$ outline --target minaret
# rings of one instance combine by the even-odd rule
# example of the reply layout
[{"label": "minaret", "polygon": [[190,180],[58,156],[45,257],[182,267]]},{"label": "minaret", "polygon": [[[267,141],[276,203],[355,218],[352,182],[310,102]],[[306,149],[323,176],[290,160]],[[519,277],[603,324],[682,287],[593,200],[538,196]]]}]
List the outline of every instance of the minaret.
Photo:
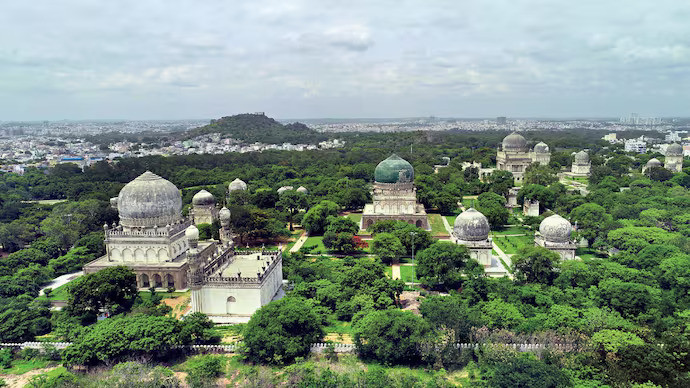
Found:
[{"label": "minaret", "polygon": [[225,245],[232,245],[233,241],[233,237],[232,232],[230,226],[231,214],[230,210],[224,207],[220,210],[219,215],[221,226],[219,233],[221,242]]},{"label": "minaret", "polygon": [[189,249],[187,253],[188,265],[188,281],[191,292],[191,298],[192,312],[201,312],[202,310],[201,286],[203,282],[203,270],[198,255],[199,229],[194,225],[190,225],[185,231],[185,237],[188,239]]}]

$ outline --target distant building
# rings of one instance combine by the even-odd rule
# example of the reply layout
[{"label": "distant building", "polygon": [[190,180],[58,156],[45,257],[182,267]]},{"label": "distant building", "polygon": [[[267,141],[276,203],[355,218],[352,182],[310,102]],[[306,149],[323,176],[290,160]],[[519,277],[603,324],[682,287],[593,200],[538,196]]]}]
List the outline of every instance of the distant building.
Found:
[{"label": "distant building", "polygon": [[639,139],[630,139],[625,141],[624,149],[626,152],[645,153],[646,153],[647,149],[647,143],[641,138]]},{"label": "distant building", "polygon": [[195,194],[192,200],[192,208],[190,212],[190,215],[193,220],[195,225],[206,224],[212,224],[219,218],[219,211],[216,205],[215,197],[209,192],[205,190],[202,190]]},{"label": "distant building", "polygon": [[496,123],[499,125],[505,125],[507,122],[507,118],[504,116],[500,116],[496,118]]},{"label": "distant building", "polygon": [[430,231],[430,227],[424,206],[416,201],[416,188],[414,184],[414,170],[411,164],[394,154],[378,164],[375,170],[375,179],[373,190],[373,203],[365,205],[360,226],[364,230],[380,220],[397,220],[405,222]]},{"label": "distant building", "polygon": [[612,133],[605,135],[602,139],[611,143],[616,143],[617,141],[617,134],[615,133]]},{"label": "distant building", "polygon": [[683,148],[680,144],[676,143],[672,143],[666,148],[665,157],[665,163],[664,167],[669,170],[673,172],[681,172],[683,164]]},{"label": "distant building", "polygon": [[526,139],[520,134],[514,132],[504,138],[499,149],[497,151],[497,156],[496,161],[498,170],[508,171],[512,173],[516,182],[522,182],[526,168],[533,163],[538,163],[541,165],[547,165],[550,161],[550,149],[545,143],[541,142],[535,145],[533,149],[529,151]]},{"label": "distant building", "polygon": [[574,176],[589,176],[591,169],[591,162],[588,153],[583,150],[575,154],[574,161],[571,167],[571,174]]}]

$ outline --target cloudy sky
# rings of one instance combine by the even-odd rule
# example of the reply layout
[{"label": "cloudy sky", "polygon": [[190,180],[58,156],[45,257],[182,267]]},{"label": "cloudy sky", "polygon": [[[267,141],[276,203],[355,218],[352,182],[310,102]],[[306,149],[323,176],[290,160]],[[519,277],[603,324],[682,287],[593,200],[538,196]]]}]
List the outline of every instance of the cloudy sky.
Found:
[{"label": "cloudy sky", "polygon": [[0,3],[0,120],[213,118],[243,112],[264,111],[275,118],[449,116],[459,117],[572,117],[619,116],[635,112],[645,116],[690,116],[690,3],[683,0],[448,0],[367,0],[221,0],[30,0]]}]

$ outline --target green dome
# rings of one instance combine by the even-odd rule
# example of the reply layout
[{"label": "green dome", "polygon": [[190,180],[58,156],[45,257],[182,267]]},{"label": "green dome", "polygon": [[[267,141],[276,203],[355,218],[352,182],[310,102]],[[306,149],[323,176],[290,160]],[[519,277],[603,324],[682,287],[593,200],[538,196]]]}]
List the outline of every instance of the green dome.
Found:
[{"label": "green dome", "polygon": [[405,160],[394,154],[389,157],[378,164],[375,170],[375,181],[379,183],[391,183],[414,182],[414,170],[411,164]]}]

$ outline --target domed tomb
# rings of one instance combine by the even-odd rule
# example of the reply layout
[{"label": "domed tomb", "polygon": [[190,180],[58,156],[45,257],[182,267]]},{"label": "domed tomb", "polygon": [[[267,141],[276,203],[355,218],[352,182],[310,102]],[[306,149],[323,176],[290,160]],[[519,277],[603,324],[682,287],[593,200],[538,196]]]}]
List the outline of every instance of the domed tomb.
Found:
[{"label": "domed tomb", "polygon": [[247,185],[245,182],[238,178],[235,179],[235,180],[230,183],[228,187],[228,191],[230,192],[238,190],[242,190],[246,191],[247,189]]},{"label": "domed tomb", "polygon": [[539,226],[539,232],[547,242],[560,243],[570,243],[572,227],[569,221],[559,215],[555,214],[544,219]]},{"label": "domed tomb", "polygon": [[454,233],[459,240],[468,241],[476,241],[485,240],[488,238],[490,230],[490,226],[486,217],[480,212],[472,208],[471,208],[459,214],[454,223]]},{"label": "domed tomb", "polygon": [[654,158],[652,158],[646,163],[645,167],[648,168],[654,167],[658,167],[662,166],[662,164],[658,159]]},{"label": "domed tomb", "polygon": [[666,148],[666,152],[665,155],[668,156],[682,156],[683,154],[683,149],[681,145],[677,143],[672,143]]},{"label": "domed tomb", "polygon": [[502,142],[502,147],[503,151],[524,152],[527,148],[527,143],[525,138],[521,135],[515,132],[513,132],[504,138]]},{"label": "domed tomb", "polygon": [[412,183],[414,180],[414,170],[411,164],[395,154],[391,155],[391,156],[379,163],[375,169],[375,182],[380,183]]},{"label": "domed tomb", "polygon": [[583,150],[581,150],[575,154],[574,160],[575,164],[583,165],[588,164],[589,164],[590,160],[589,156],[587,152]]},{"label": "domed tomb", "polygon": [[203,189],[193,196],[192,201],[193,206],[206,206],[215,205],[215,197],[211,193]]},{"label": "domed tomb", "polygon": [[300,186],[296,191],[301,193],[308,194],[308,189],[303,186]]},{"label": "domed tomb", "polygon": [[548,145],[542,142],[538,142],[534,147],[534,152],[539,153],[546,153],[550,152]]},{"label": "domed tomb", "polygon": [[182,219],[181,214],[182,201],[180,192],[176,186],[169,181],[149,171],[147,171],[123,187],[118,196],[117,204],[121,226],[127,227],[151,227],[177,223]]}]

